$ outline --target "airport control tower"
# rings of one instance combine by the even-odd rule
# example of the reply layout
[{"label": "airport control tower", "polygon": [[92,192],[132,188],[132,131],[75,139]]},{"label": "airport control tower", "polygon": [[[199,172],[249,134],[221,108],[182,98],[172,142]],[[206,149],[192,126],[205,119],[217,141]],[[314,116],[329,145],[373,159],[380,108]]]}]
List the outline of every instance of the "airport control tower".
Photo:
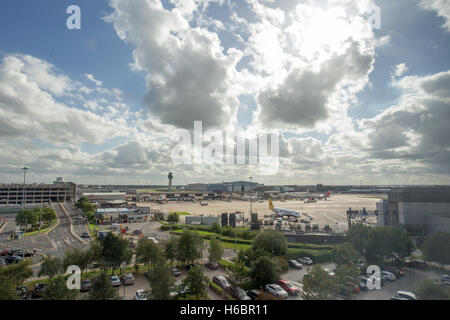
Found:
[{"label": "airport control tower", "polygon": [[172,185],[173,176],[172,172],[169,172],[168,176],[169,182],[169,191],[171,191]]}]

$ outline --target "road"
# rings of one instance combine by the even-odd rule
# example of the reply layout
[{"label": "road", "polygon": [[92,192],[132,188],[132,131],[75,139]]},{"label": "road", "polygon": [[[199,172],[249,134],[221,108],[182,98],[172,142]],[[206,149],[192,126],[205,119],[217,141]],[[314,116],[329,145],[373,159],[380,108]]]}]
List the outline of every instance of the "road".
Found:
[{"label": "road", "polygon": [[[73,230],[80,238],[84,232],[88,232],[86,225],[85,219],[84,217],[81,221],[77,218],[82,215],[81,214],[73,205],[66,203],[67,204],[62,204],[62,205],[66,210],[69,215],[71,220],[73,224]],[[91,237],[82,239],[88,242],[92,241]]]}]

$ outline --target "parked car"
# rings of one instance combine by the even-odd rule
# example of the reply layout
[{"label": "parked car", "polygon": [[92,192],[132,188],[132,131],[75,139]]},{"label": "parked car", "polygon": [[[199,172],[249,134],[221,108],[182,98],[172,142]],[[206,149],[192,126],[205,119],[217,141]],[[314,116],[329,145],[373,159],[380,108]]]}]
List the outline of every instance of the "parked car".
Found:
[{"label": "parked car", "polygon": [[9,252],[5,255],[10,256],[12,256],[16,254],[16,253],[22,251],[18,249],[12,249],[10,250],[6,250]]},{"label": "parked car", "polygon": [[447,275],[442,275],[441,280],[439,281],[444,282],[450,282],[450,277]]},{"label": "parked car", "polygon": [[16,291],[18,295],[19,299],[26,299],[27,297],[27,288],[24,286],[20,286],[16,288]]},{"label": "parked car", "polygon": [[91,290],[92,288],[92,284],[90,280],[88,279],[86,279],[81,281],[80,292],[86,292]]},{"label": "parked car", "polygon": [[138,290],[135,292],[134,299],[135,300],[148,300],[147,297],[147,292],[146,294],[145,290]]},{"label": "parked car", "polygon": [[47,285],[48,284],[42,283],[38,284],[36,284],[32,292],[32,298],[41,298],[43,293],[45,292]]},{"label": "parked car", "polygon": [[298,269],[300,270],[304,268],[303,267],[302,264],[295,260],[289,260],[288,263],[291,268]]},{"label": "parked car", "polygon": [[330,276],[334,276],[335,274],[333,271],[326,268],[323,270],[328,273]]},{"label": "parked car", "polygon": [[418,300],[416,296],[413,292],[405,291],[397,291],[395,297],[398,297],[403,298],[409,300]]},{"label": "parked car", "polygon": [[171,267],[171,271],[173,276],[177,277],[181,275],[181,273],[177,267]]},{"label": "parked car", "polygon": [[146,270],[144,273],[144,276],[148,279],[150,279],[150,270]]},{"label": "parked car", "polygon": [[361,289],[359,285],[351,281],[347,281],[345,284],[346,287],[351,290],[352,293],[357,294],[361,291]]},{"label": "parked car", "polygon": [[411,268],[422,269],[426,269],[427,267],[427,265],[425,261],[416,259],[414,260],[406,261],[406,265]]},{"label": "parked car", "polygon": [[250,300],[256,300],[258,297],[260,293],[259,290],[253,289],[254,290],[250,290],[245,293],[252,299]]},{"label": "parked car", "polygon": [[388,266],[384,268],[384,270],[389,272],[395,275],[396,278],[401,278],[399,277],[404,276],[404,271],[396,267],[392,266]]},{"label": "parked car", "polygon": [[220,275],[219,275],[212,277],[212,281],[223,289],[230,287],[230,285],[224,276]]},{"label": "parked car", "polygon": [[239,300],[251,300],[251,299],[242,288],[236,288],[229,286],[225,291],[233,297]]},{"label": "parked car", "polygon": [[122,276],[122,280],[125,285],[131,285],[135,284],[135,279],[133,275],[131,274],[126,274]]},{"label": "parked car", "polygon": [[286,299],[288,297],[288,293],[282,288],[279,285],[275,284],[269,284],[265,286],[265,291],[268,293],[273,295],[278,298]]},{"label": "parked car", "polygon": [[300,289],[298,287],[294,285],[290,282],[283,279],[279,279],[277,283],[281,288],[285,290],[288,294],[292,296],[296,296],[300,293]]},{"label": "parked car", "polygon": [[395,281],[396,279],[395,275],[393,273],[386,271],[381,271],[381,277],[388,281]]},{"label": "parked car", "polygon": [[303,264],[310,265],[314,264],[314,262],[311,258],[307,257],[301,257],[303,258],[299,258],[298,261],[299,262]]},{"label": "parked car", "polygon": [[83,232],[81,236],[83,238],[90,238],[90,236],[88,232]]},{"label": "parked car", "polygon": [[219,267],[218,263],[216,262],[214,262],[210,261],[206,263],[205,266],[206,267],[209,269],[213,270],[217,270]]},{"label": "parked car", "polygon": [[113,287],[117,287],[121,285],[121,282],[118,276],[110,276],[110,281]]},{"label": "parked car", "polygon": [[34,253],[30,251],[20,250],[21,251],[16,251],[14,254],[14,256],[18,256],[23,258],[24,257],[31,257],[35,254]]},{"label": "parked car", "polygon": [[21,261],[22,259],[22,257],[18,256],[8,256],[5,260],[7,264],[17,263]]},{"label": "parked car", "polygon": [[9,254],[10,250],[9,249],[5,249],[7,250],[0,251],[0,256],[3,256],[1,257],[6,256]]},{"label": "parked car", "polygon": [[395,300],[408,301],[409,299],[402,297],[398,296],[394,296],[389,300]]}]

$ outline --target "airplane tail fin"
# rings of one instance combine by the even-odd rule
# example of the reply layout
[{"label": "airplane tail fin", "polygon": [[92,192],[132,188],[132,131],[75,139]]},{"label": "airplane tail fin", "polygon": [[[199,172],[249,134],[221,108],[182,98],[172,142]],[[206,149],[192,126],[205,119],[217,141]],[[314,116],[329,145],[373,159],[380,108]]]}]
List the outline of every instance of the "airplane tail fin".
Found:
[{"label": "airplane tail fin", "polygon": [[274,211],[274,206],[270,197],[268,199],[269,205],[269,209],[273,211]]}]

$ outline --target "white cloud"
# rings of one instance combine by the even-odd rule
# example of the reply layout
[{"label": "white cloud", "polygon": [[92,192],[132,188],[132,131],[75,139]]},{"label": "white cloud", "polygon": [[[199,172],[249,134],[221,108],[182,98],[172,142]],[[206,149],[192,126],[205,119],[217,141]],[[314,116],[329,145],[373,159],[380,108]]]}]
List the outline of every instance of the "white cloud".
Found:
[{"label": "white cloud", "polygon": [[444,22],[443,28],[448,32],[450,32],[450,2],[447,0],[422,0],[419,2],[419,6],[425,10],[434,11],[437,13],[437,16],[444,18],[445,24]]},{"label": "white cloud", "polygon": [[91,74],[86,73],[85,76],[85,77],[96,85],[96,86],[101,87],[103,83],[101,82],[103,81],[96,80],[94,76]]}]

